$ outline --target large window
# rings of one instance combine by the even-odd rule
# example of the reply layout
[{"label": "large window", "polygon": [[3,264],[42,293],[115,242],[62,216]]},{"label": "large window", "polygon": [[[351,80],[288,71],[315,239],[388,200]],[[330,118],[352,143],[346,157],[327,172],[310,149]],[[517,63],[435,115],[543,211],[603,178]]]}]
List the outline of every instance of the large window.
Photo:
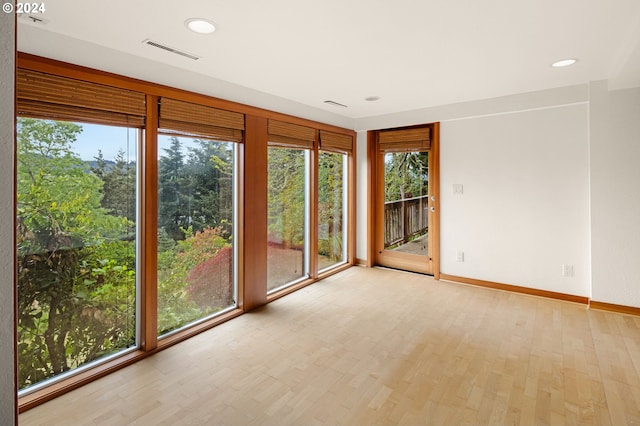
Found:
[{"label": "large window", "polygon": [[309,154],[307,150],[275,147],[269,147],[268,152],[268,247],[267,251],[268,259],[267,266],[268,278],[267,283],[269,292],[276,290],[288,284],[309,276],[308,267],[308,181],[308,172]]},{"label": "large window", "polygon": [[347,261],[347,257],[347,173],[347,154],[320,151],[319,155],[318,178],[318,269],[322,271]]},{"label": "large window", "polygon": [[18,308],[17,323],[20,405],[27,408],[156,350],[161,349],[284,294],[291,286],[304,285],[348,262],[348,229],[349,196],[348,168],[353,150],[351,132],[327,132],[304,120],[278,121],[273,114],[223,101],[61,63],[20,55],[16,76],[17,146],[16,260]]},{"label": "large window", "polygon": [[17,199],[18,352],[19,372],[19,388],[24,389],[78,368],[94,361],[136,346],[136,242],[137,238],[136,217],[137,148],[140,131],[136,129],[19,117],[17,127]]},{"label": "large window", "polygon": [[236,306],[233,239],[234,231],[234,143],[172,136],[160,136],[158,146],[158,334],[164,334],[190,323]]}]

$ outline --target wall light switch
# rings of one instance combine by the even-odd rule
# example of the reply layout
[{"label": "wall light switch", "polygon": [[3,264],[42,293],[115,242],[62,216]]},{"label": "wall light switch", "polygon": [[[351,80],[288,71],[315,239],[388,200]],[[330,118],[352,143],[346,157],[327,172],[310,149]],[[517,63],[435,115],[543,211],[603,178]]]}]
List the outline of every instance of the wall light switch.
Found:
[{"label": "wall light switch", "polygon": [[572,277],[573,275],[573,265],[562,264],[562,276],[565,277]]},{"label": "wall light switch", "polygon": [[453,184],[453,194],[459,195],[463,194],[463,185],[461,184]]}]

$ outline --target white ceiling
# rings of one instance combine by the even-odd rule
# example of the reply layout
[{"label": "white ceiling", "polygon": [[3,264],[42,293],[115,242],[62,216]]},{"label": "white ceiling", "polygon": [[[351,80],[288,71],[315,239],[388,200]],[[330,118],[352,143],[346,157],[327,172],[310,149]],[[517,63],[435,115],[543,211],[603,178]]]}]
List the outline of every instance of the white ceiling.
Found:
[{"label": "white ceiling", "polygon": [[[283,112],[299,111],[298,115],[345,125],[356,119],[428,107],[522,93],[607,79],[616,88],[640,86],[640,0],[337,0],[195,0],[178,2],[162,0],[56,0],[46,2],[45,24],[34,24],[23,16],[18,21],[18,50],[259,106],[275,105],[273,100],[280,100]],[[183,22],[190,17],[205,17],[218,23],[218,29],[213,35],[198,35],[187,30]],[[141,43],[146,38],[202,57],[197,62]],[[553,61],[568,57],[579,58],[578,64],[561,70],[549,67]],[[344,108],[326,105],[325,99],[348,105]],[[367,96],[380,96],[378,102],[365,102]]]}]

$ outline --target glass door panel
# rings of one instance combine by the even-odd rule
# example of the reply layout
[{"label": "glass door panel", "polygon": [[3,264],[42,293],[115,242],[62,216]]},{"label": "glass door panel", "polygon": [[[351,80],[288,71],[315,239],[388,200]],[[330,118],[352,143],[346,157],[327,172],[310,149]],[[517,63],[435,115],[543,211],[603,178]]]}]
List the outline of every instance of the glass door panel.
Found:
[{"label": "glass door panel", "polygon": [[433,190],[430,186],[430,175],[433,170],[434,159],[430,150],[417,151],[383,152],[378,153],[378,178],[377,194],[378,204],[376,218],[377,235],[376,240],[376,263],[385,266],[429,274],[433,274],[433,234],[431,230],[431,223],[435,216]]},{"label": "glass door panel", "polygon": [[384,249],[397,252],[428,256],[428,238],[429,158],[429,152],[403,152],[401,153],[385,153],[384,158],[384,225],[385,230]]}]

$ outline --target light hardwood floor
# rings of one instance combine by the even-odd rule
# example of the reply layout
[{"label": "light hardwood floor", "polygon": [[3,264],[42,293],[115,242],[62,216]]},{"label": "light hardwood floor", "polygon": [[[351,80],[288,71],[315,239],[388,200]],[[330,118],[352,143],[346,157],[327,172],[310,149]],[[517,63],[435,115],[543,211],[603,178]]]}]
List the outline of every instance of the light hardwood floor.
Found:
[{"label": "light hardwood floor", "polygon": [[640,317],[586,309],[583,305],[433,280],[424,276],[390,270],[355,267],[228,322],[111,375],[19,415],[20,425],[246,425],[503,424],[584,424],[615,425],[640,424]]}]

